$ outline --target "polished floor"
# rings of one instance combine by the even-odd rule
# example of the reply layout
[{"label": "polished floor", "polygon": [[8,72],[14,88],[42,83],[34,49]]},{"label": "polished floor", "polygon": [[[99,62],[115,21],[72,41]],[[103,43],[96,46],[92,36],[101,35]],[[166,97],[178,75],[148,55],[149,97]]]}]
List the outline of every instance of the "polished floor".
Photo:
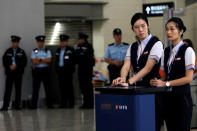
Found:
[{"label": "polished floor", "polygon": [[40,109],[38,110],[28,110],[16,111],[0,112],[0,131],[95,131],[94,116],[94,110],[89,110],[69,109],[49,109],[51,110],[44,109]]},{"label": "polished floor", "polygon": [[[6,112],[0,112],[0,131],[95,131],[94,114],[94,110],[80,110],[77,108],[73,109],[50,109],[28,110],[24,110],[18,111],[10,110]],[[164,129],[162,129],[162,131],[167,131]],[[197,130],[190,130],[193,131],[197,131]]]}]

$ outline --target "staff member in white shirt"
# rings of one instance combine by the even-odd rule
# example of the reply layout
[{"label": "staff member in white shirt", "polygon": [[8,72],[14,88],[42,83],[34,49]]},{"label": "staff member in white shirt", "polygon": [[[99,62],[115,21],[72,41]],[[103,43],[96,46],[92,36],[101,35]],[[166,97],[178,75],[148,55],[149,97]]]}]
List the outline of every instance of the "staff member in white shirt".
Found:
[{"label": "staff member in white shirt", "polygon": [[192,80],[195,67],[195,53],[193,49],[186,44],[184,44],[182,40],[183,34],[186,30],[186,26],[185,28],[183,21],[180,18],[174,17],[169,20],[168,21],[166,25],[166,34],[168,39],[172,44],[168,47],[165,50],[161,60],[161,69],[163,69],[165,74],[162,80],[156,78],[150,81],[151,85],[159,87],[163,87],[167,86],[172,91],[164,94],[163,99],[163,107],[162,116],[166,123],[168,131],[190,131],[190,126],[192,115],[192,101],[190,89],[190,84],[189,84]]},{"label": "staff member in white shirt", "polygon": [[168,93],[166,93],[163,97],[163,104],[164,106],[162,114],[167,126],[168,131],[190,131],[190,126],[192,115],[192,101],[190,89],[190,84],[189,84],[192,80],[195,67],[195,53],[193,49],[186,44],[184,44],[182,40],[183,34],[186,30],[186,27],[185,27],[183,22],[179,17],[174,17],[169,20],[168,21],[166,25],[166,34],[168,39],[172,44],[168,47],[165,49],[164,54],[162,57],[161,69],[163,69],[165,74],[165,77],[161,80],[154,78],[156,79],[151,80],[151,85],[159,87],[163,87],[165,86],[169,87],[172,91]]},{"label": "staff member in white shirt", "polygon": [[[116,78],[118,79],[113,80],[112,86],[116,86],[119,85],[123,86],[127,86],[130,84],[134,84],[144,86],[150,86],[150,80],[156,77],[159,78],[159,73],[160,59],[162,55],[163,49],[163,45],[161,41],[156,37],[151,35],[149,29],[149,25],[147,17],[143,14],[141,13],[137,13],[132,17],[131,22],[131,28],[135,33],[138,40],[138,41],[135,42],[128,48],[123,67],[122,66],[121,73],[121,77]],[[131,73],[132,73],[136,74],[129,78],[129,82],[127,84],[126,81],[126,77],[130,69],[131,69]]]}]

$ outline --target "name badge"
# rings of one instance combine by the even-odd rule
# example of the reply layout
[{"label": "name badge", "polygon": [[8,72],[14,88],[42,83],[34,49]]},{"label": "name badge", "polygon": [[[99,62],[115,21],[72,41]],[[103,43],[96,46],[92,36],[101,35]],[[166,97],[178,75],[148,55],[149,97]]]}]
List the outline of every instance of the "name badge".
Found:
[{"label": "name badge", "polygon": [[148,54],[148,50],[147,52],[144,52],[144,55]]},{"label": "name badge", "polygon": [[65,59],[69,59],[69,56],[65,56]]},{"label": "name badge", "polygon": [[12,56],[12,54],[8,53],[7,52],[7,56]]},{"label": "name badge", "polygon": [[177,61],[181,60],[181,57],[177,58],[175,58],[175,61]]},{"label": "name badge", "polygon": [[22,56],[24,54],[21,53],[19,53],[15,55],[19,56]]}]

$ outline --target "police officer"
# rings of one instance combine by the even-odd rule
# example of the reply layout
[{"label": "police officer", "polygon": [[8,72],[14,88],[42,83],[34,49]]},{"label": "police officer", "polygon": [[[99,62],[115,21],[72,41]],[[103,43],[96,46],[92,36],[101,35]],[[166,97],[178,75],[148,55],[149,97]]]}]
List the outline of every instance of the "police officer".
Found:
[{"label": "police officer", "polygon": [[50,82],[49,63],[50,65],[51,59],[51,51],[44,47],[45,37],[46,36],[41,35],[34,38],[36,39],[38,46],[38,48],[35,48],[32,52],[31,57],[33,68],[32,72],[33,76],[33,87],[32,104],[32,109],[36,109],[37,108],[37,104],[38,100],[40,86],[41,82],[43,82],[45,90],[46,99],[47,105],[48,108],[52,108],[51,99]]},{"label": "police officer", "polygon": [[24,50],[19,47],[19,43],[21,39],[19,36],[11,36],[12,46],[11,48],[7,49],[3,56],[3,65],[5,69],[6,79],[6,84],[4,98],[3,106],[1,110],[1,111],[6,110],[8,110],[12,89],[12,85],[15,84],[15,104],[13,108],[18,110],[20,109],[21,97],[21,90],[22,78],[24,71],[24,69],[27,63],[27,58],[25,53]]},{"label": "police officer", "polygon": [[75,49],[70,46],[68,46],[69,35],[61,35],[59,36],[60,40],[60,46],[56,51],[56,71],[58,76],[59,86],[61,98],[60,108],[73,108],[74,106],[74,100],[73,83],[73,75],[75,68]]},{"label": "police officer", "polygon": [[113,79],[114,79],[120,76],[120,71],[122,67],[127,50],[129,48],[129,44],[122,42],[122,31],[118,28],[117,28],[113,30],[113,37],[115,41],[114,43],[110,44],[109,45],[106,50],[104,56],[105,62],[107,62],[109,64],[108,67],[110,81],[110,85],[112,83]]},{"label": "police officer", "polygon": [[171,90],[171,92],[165,93],[163,96],[163,109],[162,114],[163,118],[165,121],[167,128],[168,131],[190,131],[190,127],[192,116],[192,105],[193,107],[190,88],[190,83],[192,80],[195,68],[195,53],[193,49],[188,45],[183,43],[182,39],[183,35],[186,30],[186,26],[185,28],[183,21],[180,18],[176,17],[172,17],[174,18],[169,19],[165,26],[166,30],[166,34],[168,39],[172,43],[166,49],[165,47],[164,53],[161,60],[161,69],[164,70],[165,75],[164,76],[162,80],[156,78],[150,81],[153,86],[162,87],[166,86],[167,87]]},{"label": "police officer", "polygon": [[87,41],[88,35],[87,35],[83,33],[79,33],[79,36],[78,45],[76,49],[76,55],[78,67],[79,87],[80,85],[81,92],[83,96],[83,103],[81,107],[80,108],[82,109],[93,108],[94,105],[93,92],[92,78],[93,72],[93,67],[95,64],[94,51],[92,45]]}]

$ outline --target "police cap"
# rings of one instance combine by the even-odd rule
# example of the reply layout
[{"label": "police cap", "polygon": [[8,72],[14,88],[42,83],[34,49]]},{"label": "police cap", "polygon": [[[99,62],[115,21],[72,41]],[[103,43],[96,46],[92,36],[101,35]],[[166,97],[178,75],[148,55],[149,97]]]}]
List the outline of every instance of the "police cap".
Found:
[{"label": "police cap", "polygon": [[45,36],[43,35],[38,35],[40,36],[36,36],[35,38],[37,42],[44,42],[45,40]]},{"label": "police cap", "polygon": [[80,32],[78,35],[79,39],[87,39],[88,37],[89,36],[85,34]]},{"label": "police cap", "polygon": [[113,35],[121,35],[122,33],[121,29],[119,28],[117,28],[113,30]]},{"label": "police cap", "polygon": [[63,34],[59,36],[61,42],[62,41],[68,41],[69,37],[68,35]]},{"label": "police cap", "polygon": [[21,37],[13,35],[11,37],[11,41],[14,42],[19,42],[21,39]]}]

